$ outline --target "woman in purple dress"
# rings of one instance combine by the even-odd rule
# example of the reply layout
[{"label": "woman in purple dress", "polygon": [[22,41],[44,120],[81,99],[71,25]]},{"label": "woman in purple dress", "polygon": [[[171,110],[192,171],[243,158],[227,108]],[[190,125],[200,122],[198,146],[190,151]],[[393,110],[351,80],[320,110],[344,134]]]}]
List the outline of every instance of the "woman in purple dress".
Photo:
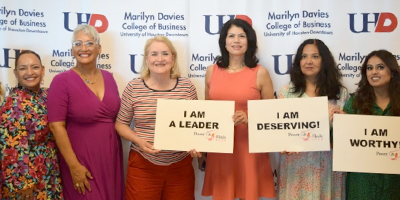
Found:
[{"label": "woman in purple dress", "polygon": [[124,186],[121,141],[115,130],[115,119],[120,107],[120,100],[116,83],[111,73],[96,68],[96,61],[101,51],[99,34],[94,27],[87,25],[80,25],[73,31],[72,48],[72,54],[76,59],[76,66],[70,70],[56,75],[51,83],[48,98],[48,117],[51,129],[56,139],[57,145],[61,153],[60,160],[60,167],[65,199],[121,200],[124,196]]}]

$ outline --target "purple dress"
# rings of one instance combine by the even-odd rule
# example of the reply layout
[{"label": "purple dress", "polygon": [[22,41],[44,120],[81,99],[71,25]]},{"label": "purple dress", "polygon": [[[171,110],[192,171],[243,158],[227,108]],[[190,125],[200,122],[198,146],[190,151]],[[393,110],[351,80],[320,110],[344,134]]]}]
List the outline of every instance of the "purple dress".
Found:
[{"label": "purple dress", "polygon": [[89,200],[119,200],[124,198],[123,160],[122,155],[121,141],[115,130],[115,119],[120,107],[120,100],[116,83],[112,75],[106,71],[101,71],[104,79],[105,89],[105,93],[102,101],[93,93],[76,72],[70,70],[55,76],[50,86],[48,97],[48,118],[49,122],[66,121],[66,128],[70,142],[79,162],[88,169],[93,177],[92,181],[88,178],[92,191],[87,191],[84,196],[74,189],[73,182],[68,165],[60,154],[60,168],[64,195],[65,199],[78,200],[82,199]]}]

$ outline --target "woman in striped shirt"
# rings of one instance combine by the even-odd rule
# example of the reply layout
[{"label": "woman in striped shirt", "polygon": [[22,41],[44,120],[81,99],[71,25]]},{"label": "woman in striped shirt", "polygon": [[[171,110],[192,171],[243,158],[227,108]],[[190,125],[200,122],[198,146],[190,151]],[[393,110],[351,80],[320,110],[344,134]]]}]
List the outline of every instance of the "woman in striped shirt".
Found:
[{"label": "woman in striped shirt", "polygon": [[[177,52],[169,39],[163,36],[157,36],[147,40],[145,47],[144,57],[142,65],[142,70],[139,78],[135,78],[129,82],[122,95],[121,105],[116,124],[116,129],[119,135],[127,140],[132,142],[128,165],[126,185],[126,200],[168,199],[181,200],[194,200],[194,174],[191,157],[202,155],[194,150],[189,152],[167,151],[156,150],[153,146],[156,114],[157,99],[161,98],[176,99],[197,100],[197,95],[195,87],[188,78],[180,77],[180,73],[177,62]],[[132,118],[136,124],[133,130],[129,129]]]}]

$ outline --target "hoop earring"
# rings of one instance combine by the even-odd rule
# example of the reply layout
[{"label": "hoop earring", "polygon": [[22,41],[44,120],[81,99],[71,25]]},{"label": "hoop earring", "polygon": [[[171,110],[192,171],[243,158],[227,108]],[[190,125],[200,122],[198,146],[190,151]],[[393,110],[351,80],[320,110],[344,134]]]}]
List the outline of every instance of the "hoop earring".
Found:
[{"label": "hoop earring", "polygon": [[44,77],[43,75],[40,83],[42,85],[44,85]]}]

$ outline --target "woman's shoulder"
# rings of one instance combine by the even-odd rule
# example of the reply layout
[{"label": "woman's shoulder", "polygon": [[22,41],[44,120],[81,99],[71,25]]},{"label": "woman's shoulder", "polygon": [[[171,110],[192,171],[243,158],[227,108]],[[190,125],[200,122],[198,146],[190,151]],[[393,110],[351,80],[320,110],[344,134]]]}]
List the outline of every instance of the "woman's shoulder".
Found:
[{"label": "woman's shoulder", "polygon": [[357,98],[357,94],[355,93],[351,93],[350,92],[349,97],[347,102],[352,104],[356,99]]},{"label": "woman's shoulder", "polygon": [[288,83],[281,87],[278,94],[278,98],[287,98],[296,96],[296,94],[292,93],[294,86],[295,85],[291,82]]},{"label": "woman's shoulder", "polygon": [[75,72],[71,69],[68,70],[63,72],[62,72],[56,75],[55,77],[64,77],[62,78],[67,77],[74,75],[72,74],[77,72]]},{"label": "woman's shoulder", "polygon": [[129,84],[143,84],[143,79],[140,77],[135,77],[137,78],[133,78],[133,79],[129,81]]},{"label": "woman's shoulder", "polygon": [[138,88],[145,87],[145,85],[142,78],[138,77],[137,77],[135,78],[134,78],[128,82],[128,85],[127,83],[126,88]]},{"label": "woman's shoulder", "polygon": [[353,107],[355,100],[356,102],[357,94],[355,93],[351,93],[349,97],[345,104],[344,109],[343,109],[346,113],[350,114],[354,114],[355,112],[355,111]]},{"label": "woman's shoulder", "polygon": [[100,70],[104,76],[108,76],[106,77],[111,78],[113,79],[114,77],[113,78],[113,73],[110,72],[106,70],[100,69]]},{"label": "woman's shoulder", "polygon": [[209,65],[206,70],[206,73],[212,73],[212,72],[215,67],[218,68],[218,65],[216,64],[211,64],[213,65]]},{"label": "woman's shoulder", "polygon": [[178,85],[193,85],[193,84],[189,78],[185,77],[178,77]]},{"label": "woman's shoulder", "polygon": [[191,83],[191,80],[187,77],[178,77],[178,79],[179,81]]},{"label": "woman's shoulder", "polygon": [[58,73],[60,74],[55,75],[51,83],[52,84],[62,82],[69,80],[71,81],[71,76],[73,76],[75,72],[74,73],[72,69],[68,70],[64,72]]},{"label": "woman's shoulder", "polygon": [[8,105],[8,107],[12,106],[15,104],[12,102],[17,102],[21,101],[25,98],[28,96],[22,91],[22,90],[17,87],[17,88],[12,89],[8,95],[4,98],[3,104]]},{"label": "woman's shoulder", "polygon": [[347,88],[343,86],[340,88],[340,99],[338,100],[341,100],[345,102],[349,100],[349,93]]},{"label": "woman's shoulder", "polygon": [[4,101],[6,101],[12,99],[16,99],[20,97],[19,90],[20,89],[14,89],[12,90],[11,90],[9,94],[5,97]]},{"label": "woman's shoulder", "polygon": [[281,90],[285,90],[286,91],[290,90],[294,88],[294,86],[293,82],[290,82],[281,87]]},{"label": "woman's shoulder", "polygon": [[343,85],[340,89],[340,93],[343,95],[344,95],[348,96],[349,94],[348,89],[344,86]]},{"label": "woman's shoulder", "polygon": [[268,76],[267,75],[269,76],[269,71],[264,67],[262,65],[258,64],[258,65],[252,68],[250,68],[248,69],[256,70],[258,75],[264,76]]}]

